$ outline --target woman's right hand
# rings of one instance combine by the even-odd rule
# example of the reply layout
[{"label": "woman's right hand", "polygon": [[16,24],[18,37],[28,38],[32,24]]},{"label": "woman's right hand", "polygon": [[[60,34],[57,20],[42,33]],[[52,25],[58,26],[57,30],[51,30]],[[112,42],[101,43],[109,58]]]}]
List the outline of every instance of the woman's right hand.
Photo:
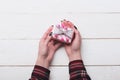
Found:
[{"label": "woman's right hand", "polygon": [[80,59],[78,60],[82,59],[81,56],[81,37],[80,33],[77,29],[72,22],[64,20],[65,21],[60,22],[62,23],[62,25],[66,26],[70,26],[74,31],[74,37],[72,43],[68,44],[65,44],[65,49],[69,59],[69,61],[77,60]]}]

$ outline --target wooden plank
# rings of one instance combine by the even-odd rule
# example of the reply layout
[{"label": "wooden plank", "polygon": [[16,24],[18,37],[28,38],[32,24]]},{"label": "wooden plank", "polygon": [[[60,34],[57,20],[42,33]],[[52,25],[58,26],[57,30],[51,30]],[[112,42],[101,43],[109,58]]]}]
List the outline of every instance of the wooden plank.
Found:
[{"label": "wooden plank", "polygon": [[64,19],[64,18],[72,21],[78,28],[81,33],[82,37],[85,38],[120,38],[120,19],[120,14],[78,14],[52,14],[46,13],[48,14],[29,15],[21,15],[7,14],[1,14],[0,17],[0,39],[39,39],[50,25],[55,24],[59,22],[60,22],[60,20]]},{"label": "wooden plank", "polygon": [[77,1],[69,0],[51,0],[53,1],[46,0],[42,1],[44,0],[16,0],[18,1],[14,0],[1,0],[0,3],[0,13],[33,13],[48,12],[53,12],[51,13],[58,12],[120,12],[120,4],[119,6],[120,1],[118,0],[102,0],[98,1],[94,0],[75,0]]},{"label": "wooden plank", "polygon": [[[118,80],[120,79],[119,75],[120,73],[120,66],[90,66],[88,67],[88,66],[86,67],[89,74],[92,79],[93,80],[114,80],[114,79]],[[3,80],[28,80],[30,77],[31,73],[33,69],[32,67],[0,67],[0,73],[1,71],[0,76],[1,74],[0,79]],[[51,67],[51,71],[50,80],[69,80],[69,76],[68,69],[67,67]]]},{"label": "wooden plank", "polygon": [[[40,41],[36,40],[0,40],[0,65],[34,65],[35,62],[37,57],[38,47],[38,42]],[[120,53],[119,49],[120,45],[120,39],[116,40],[112,39],[114,40],[83,40],[82,49],[82,53],[83,59],[85,63],[85,65],[119,65],[120,63],[120,57],[119,59],[120,54],[118,53]],[[68,59],[66,54],[64,48],[59,49],[56,53],[55,56],[55,57],[53,61],[52,65],[67,65],[68,63]]]},{"label": "wooden plank", "polygon": [[8,79],[13,80],[28,80],[30,78],[31,74],[31,73],[33,69],[32,67],[0,67],[0,72],[1,70],[0,75],[0,79],[3,80],[10,80]]}]

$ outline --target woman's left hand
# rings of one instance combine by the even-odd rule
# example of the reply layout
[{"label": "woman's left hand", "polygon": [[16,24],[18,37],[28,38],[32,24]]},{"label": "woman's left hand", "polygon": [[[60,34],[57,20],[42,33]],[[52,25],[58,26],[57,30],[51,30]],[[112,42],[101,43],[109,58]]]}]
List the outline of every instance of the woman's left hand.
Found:
[{"label": "woman's left hand", "polygon": [[53,59],[55,53],[58,48],[61,48],[59,47],[63,44],[61,43],[60,43],[57,41],[52,39],[51,34],[52,29],[53,27],[52,26],[50,27],[49,28],[44,34],[40,40],[39,45],[38,58],[36,64],[37,65],[47,68],[49,68],[50,64]]}]

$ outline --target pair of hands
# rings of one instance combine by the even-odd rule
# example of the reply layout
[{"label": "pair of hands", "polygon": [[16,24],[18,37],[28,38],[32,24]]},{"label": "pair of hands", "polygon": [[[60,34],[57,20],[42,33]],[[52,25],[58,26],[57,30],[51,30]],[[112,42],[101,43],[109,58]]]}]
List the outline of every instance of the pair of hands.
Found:
[{"label": "pair of hands", "polygon": [[61,24],[67,26],[71,26],[73,29],[75,33],[74,39],[73,40],[71,44],[64,44],[52,39],[51,35],[50,34],[53,28],[52,26],[45,32],[40,41],[39,46],[38,56],[36,64],[37,65],[44,67],[48,69],[50,65],[56,51],[57,50],[62,46],[64,46],[69,59],[69,61],[71,61],[81,59],[81,52],[80,54],[81,50],[80,51],[81,47],[81,37],[79,32],[76,28],[72,22],[64,20],[64,21],[61,22]]}]

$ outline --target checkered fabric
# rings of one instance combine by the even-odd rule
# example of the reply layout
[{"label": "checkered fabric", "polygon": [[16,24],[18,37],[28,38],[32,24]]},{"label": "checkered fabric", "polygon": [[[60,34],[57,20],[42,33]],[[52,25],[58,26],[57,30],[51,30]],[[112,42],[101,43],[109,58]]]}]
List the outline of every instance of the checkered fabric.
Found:
[{"label": "checkered fabric", "polygon": [[[91,80],[89,76],[90,75],[88,75],[82,60],[73,60],[75,61],[71,61],[69,64],[69,68],[70,80]],[[34,69],[31,76],[31,79],[28,80],[49,80],[50,70],[47,69],[41,66],[35,65]]]}]

